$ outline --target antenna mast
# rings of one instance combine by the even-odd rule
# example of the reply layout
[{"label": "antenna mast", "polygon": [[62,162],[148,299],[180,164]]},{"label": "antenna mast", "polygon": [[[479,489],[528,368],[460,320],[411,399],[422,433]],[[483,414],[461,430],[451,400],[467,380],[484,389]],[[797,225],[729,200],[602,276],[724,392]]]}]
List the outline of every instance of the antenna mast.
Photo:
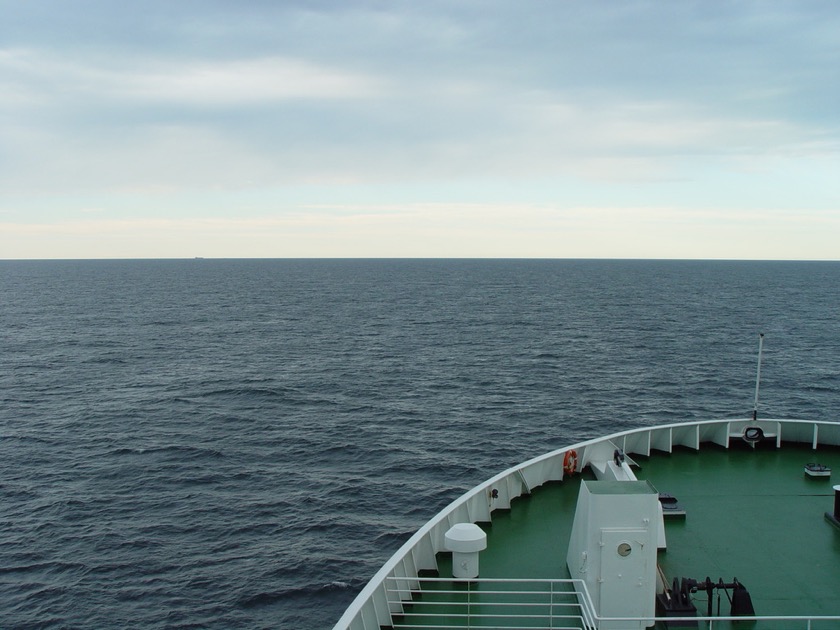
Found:
[{"label": "antenna mast", "polygon": [[753,415],[753,422],[757,421],[757,412],[759,397],[759,391],[761,367],[762,351],[764,334],[759,332],[759,343],[758,360],[755,391],[755,397]]}]

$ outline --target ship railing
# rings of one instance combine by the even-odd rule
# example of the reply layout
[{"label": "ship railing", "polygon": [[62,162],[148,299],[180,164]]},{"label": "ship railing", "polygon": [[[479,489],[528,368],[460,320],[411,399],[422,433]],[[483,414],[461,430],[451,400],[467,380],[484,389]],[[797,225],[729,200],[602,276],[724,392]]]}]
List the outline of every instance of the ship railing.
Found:
[{"label": "ship railing", "polygon": [[491,578],[463,579],[422,577],[409,581],[403,578],[388,578],[388,591],[402,607],[402,613],[394,616],[391,627],[395,630],[426,630],[448,628],[470,628],[478,630],[548,628],[555,630],[576,630],[597,628],[597,619],[591,599],[583,581],[575,579],[499,579]]},{"label": "ship railing", "polygon": [[[656,623],[656,628],[693,628],[713,630],[735,629],[764,630],[836,630],[840,625],[840,616],[795,615],[787,616],[737,616],[651,617],[596,617],[602,628],[624,628],[629,627],[638,628],[640,621],[652,624]],[[472,625],[468,627],[490,630],[488,627]],[[535,626],[541,628],[547,628],[547,626]]]},{"label": "ship railing", "polygon": [[466,628],[477,630],[538,630],[583,630],[658,627],[696,627],[710,630],[747,627],[753,630],[826,630],[840,627],[840,616],[795,615],[787,616],[734,616],[602,617],[597,614],[584,582],[576,579],[501,579],[489,578],[461,579],[430,577],[415,578],[410,585],[405,578],[388,578],[388,591],[397,597],[403,612],[393,617],[391,627],[395,630],[432,630]]}]

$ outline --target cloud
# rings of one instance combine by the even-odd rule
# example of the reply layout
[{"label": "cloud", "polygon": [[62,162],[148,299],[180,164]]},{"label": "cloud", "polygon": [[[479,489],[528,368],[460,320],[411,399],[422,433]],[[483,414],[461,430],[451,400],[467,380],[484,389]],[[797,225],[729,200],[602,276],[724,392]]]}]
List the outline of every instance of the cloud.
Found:
[{"label": "cloud", "polygon": [[257,105],[265,105],[291,99],[342,99],[371,98],[381,90],[375,78],[321,65],[305,60],[275,56],[215,61],[168,60],[159,58],[132,58],[100,59],[90,62],[57,57],[40,51],[22,50],[2,50],[0,54],[0,72],[17,77],[17,81],[7,81],[7,85],[40,97],[40,103],[47,104],[49,99],[61,100],[88,99],[97,107],[102,107],[103,101],[130,102],[134,107],[153,104],[162,105],[182,105],[203,108]]},{"label": "cloud", "polygon": [[[563,206],[548,204],[413,204],[335,205],[303,208],[277,216],[232,218],[87,219],[40,224],[0,223],[0,250],[8,257],[62,258],[83,257],[121,258],[144,257],[466,257],[581,258],[585,257],[628,258],[792,258],[835,259],[840,257],[837,235],[840,230],[840,215],[836,212],[805,216],[797,212],[744,211],[738,208],[702,208],[694,210],[662,206]],[[786,239],[783,249],[778,245],[781,235]]]},{"label": "cloud", "polygon": [[[540,12],[525,12],[498,4],[488,13],[469,6],[427,5],[264,4],[239,11],[221,2],[196,15],[194,5],[168,8],[159,3],[128,18],[112,16],[128,44],[110,40],[107,31],[98,31],[89,47],[20,46],[0,52],[0,110],[7,109],[7,151],[16,157],[0,175],[0,182],[10,190],[160,189],[181,190],[205,186],[241,188],[311,183],[393,183],[491,177],[526,183],[534,178],[572,177],[594,182],[667,182],[684,179],[699,159],[722,160],[799,153],[836,144],[837,125],[804,119],[796,105],[799,64],[775,50],[786,45],[809,54],[825,51],[825,37],[812,44],[803,33],[826,30],[807,13],[774,4],[757,18],[754,11],[729,7],[672,6],[653,8],[643,1],[606,6],[545,5]],[[748,29],[785,36],[770,46]],[[783,33],[789,17],[803,32]],[[142,41],[154,42],[156,48],[143,50]]]},{"label": "cloud", "polygon": [[[837,207],[836,173],[840,159],[840,120],[835,106],[840,84],[829,80],[840,63],[833,37],[839,20],[831,4],[774,2],[732,5],[701,3],[542,3],[532,11],[505,3],[309,3],[151,2],[139,7],[116,7],[98,0],[71,7],[55,2],[24,6],[7,17],[0,62],[0,214],[21,224],[72,222],[82,208],[103,208],[102,218],[205,217],[255,219],[326,205],[393,210],[349,213],[384,238],[410,240],[419,233],[434,251],[449,251],[449,236],[432,234],[414,213],[479,251],[520,251],[498,235],[512,231],[493,207],[541,227],[531,232],[541,251],[556,251],[544,236],[561,220],[555,211],[542,216],[535,207],[626,208],[644,218],[641,208],[724,208],[819,211]],[[309,212],[304,219],[335,236],[340,220]],[[657,243],[637,234],[633,240],[657,251],[680,240],[673,231]],[[603,233],[619,225],[634,235],[632,224],[604,217]],[[601,252],[600,240],[589,232],[577,240]],[[487,247],[473,246],[466,227],[468,220]],[[418,204],[447,203],[449,218]],[[172,223],[158,229],[184,235],[189,232]],[[358,235],[351,242],[383,247]],[[632,246],[614,242],[617,252]],[[339,252],[353,247],[333,243]]]}]

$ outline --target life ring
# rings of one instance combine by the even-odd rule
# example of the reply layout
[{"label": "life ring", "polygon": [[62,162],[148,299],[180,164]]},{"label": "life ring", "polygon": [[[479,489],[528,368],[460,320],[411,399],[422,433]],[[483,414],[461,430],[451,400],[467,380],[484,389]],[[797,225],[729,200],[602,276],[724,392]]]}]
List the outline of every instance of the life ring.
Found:
[{"label": "life ring", "polygon": [[573,449],[565,453],[563,465],[564,473],[570,475],[574,473],[577,469],[578,463],[578,459],[577,452]]}]

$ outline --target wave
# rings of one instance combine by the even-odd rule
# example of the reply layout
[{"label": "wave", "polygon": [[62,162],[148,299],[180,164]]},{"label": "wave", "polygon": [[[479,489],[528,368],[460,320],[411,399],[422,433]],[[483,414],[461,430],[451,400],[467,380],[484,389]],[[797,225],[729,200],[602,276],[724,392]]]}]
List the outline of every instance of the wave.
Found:
[{"label": "wave", "polygon": [[198,458],[221,458],[225,457],[224,453],[217,449],[205,447],[200,447],[188,445],[168,445],[164,446],[141,448],[121,447],[110,451],[106,454],[114,456],[142,456],[165,455],[171,454],[180,455],[186,455],[187,459]]},{"label": "wave", "polygon": [[320,599],[329,598],[341,593],[351,594],[363,586],[364,582],[360,580],[355,583],[337,580],[322,584],[299,586],[277,591],[257,593],[240,597],[236,602],[239,607],[247,609],[272,605],[279,602],[293,602],[297,600],[307,601],[313,598]]},{"label": "wave", "polygon": [[239,385],[193,392],[178,398],[182,400],[192,401],[204,399],[214,399],[218,398],[274,400],[294,402],[300,400],[305,400],[311,395],[306,392],[293,388],[280,386],[274,387]]}]

